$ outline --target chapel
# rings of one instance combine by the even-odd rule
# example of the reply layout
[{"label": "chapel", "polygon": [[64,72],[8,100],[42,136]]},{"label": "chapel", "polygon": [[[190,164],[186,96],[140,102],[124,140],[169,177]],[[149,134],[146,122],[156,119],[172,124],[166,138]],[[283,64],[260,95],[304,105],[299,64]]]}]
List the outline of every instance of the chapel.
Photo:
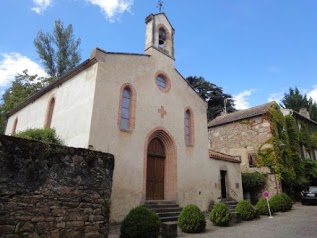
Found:
[{"label": "chapel", "polygon": [[194,203],[206,212],[210,202],[221,198],[232,197],[236,200],[241,200],[243,196],[241,180],[240,161],[233,157],[209,150],[209,144],[206,112],[207,104],[191,87],[175,67],[174,28],[165,13],[150,14],[145,20],[146,29],[144,53],[128,53],[108,52],[99,48],[93,49],[89,58],[74,69],[25,101],[9,113],[6,134],[11,134],[31,128],[54,128],[59,136],[64,140],[67,146],[86,148],[111,153],[115,158],[115,165],[111,200],[111,221],[121,221],[129,210],[150,200],[163,200],[174,201],[181,206]]}]

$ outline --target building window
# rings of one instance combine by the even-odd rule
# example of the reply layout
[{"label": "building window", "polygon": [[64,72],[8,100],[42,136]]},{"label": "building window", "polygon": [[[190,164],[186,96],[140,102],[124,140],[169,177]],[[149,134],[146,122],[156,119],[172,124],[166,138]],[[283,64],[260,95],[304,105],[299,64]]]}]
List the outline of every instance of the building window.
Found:
[{"label": "building window", "polygon": [[160,91],[168,93],[171,87],[171,83],[170,80],[166,74],[162,71],[158,71],[160,72],[157,72],[155,78],[157,87],[161,90]]},{"label": "building window", "polygon": [[12,134],[16,134],[16,131],[18,122],[18,118],[16,118],[14,122],[11,134],[14,135]]},{"label": "building window", "polygon": [[256,167],[256,154],[254,153],[249,153],[248,156],[249,167]]},{"label": "building window", "polygon": [[159,75],[158,77],[157,75],[156,82],[157,84],[160,89],[164,91],[166,88],[166,82],[165,78],[161,75]]},{"label": "building window", "polygon": [[121,92],[119,105],[119,109],[118,124],[120,129],[123,130],[129,130],[134,129],[135,123],[135,109],[136,93],[132,85],[128,84],[124,84],[121,88]]},{"label": "building window", "polygon": [[53,114],[54,109],[55,105],[55,99],[53,96],[49,102],[47,111],[46,118],[44,126],[46,128],[51,128],[51,126]]},{"label": "building window", "polygon": [[194,143],[194,129],[193,114],[191,110],[190,109],[186,109],[185,112],[184,125],[185,133],[185,144],[189,146],[193,145]]},{"label": "building window", "polygon": [[120,128],[123,129],[129,129],[129,125],[130,111],[130,107],[131,93],[129,89],[127,88],[126,87],[123,91],[122,100],[121,117],[121,121]]}]

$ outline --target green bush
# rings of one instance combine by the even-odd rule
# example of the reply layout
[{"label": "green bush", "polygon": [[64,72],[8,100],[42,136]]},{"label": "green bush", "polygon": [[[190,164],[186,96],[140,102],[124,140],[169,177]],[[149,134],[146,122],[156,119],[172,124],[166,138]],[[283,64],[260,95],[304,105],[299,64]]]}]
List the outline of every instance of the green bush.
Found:
[{"label": "green bush", "polygon": [[[257,204],[256,203],[256,208],[259,212],[260,215],[269,215],[269,212],[267,204],[267,200],[263,198],[260,198]],[[272,208],[271,209],[271,213],[273,213]]]},{"label": "green bush", "polygon": [[265,174],[262,174],[258,172],[253,172],[249,173],[242,173],[242,185],[244,193],[250,193],[250,197],[251,201],[252,204],[256,204],[258,200],[258,198],[257,194],[259,193],[266,183],[267,177]]},{"label": "green bush", "polygon": [[60,139],[56,133],[55,129],[47,128],[41,128],[37,129],[28,129],[24,131],[18,133],[13,135],[20,138],[29,139],[40,141],[44,143],[55,144],[59,145],[63,145],[64,143],[62,139]]},{"label": "green bush", "polygon": [[120,238],[156,238],[159,236],[160,232],[161,222],[159,216],[147,208],[143,206],[139,206],[131,210],[122,222],[120,230],[121,234],[120,233]]},{"label": "green bush", "polygon": [[270,202],[271,210],[273,210],[273,212],[277,212],[281,211],[284,212],[290,210],[291,210],[292,206],[292,201],[285,193],[281,193],[273,196],[272,197],[269,201]]},{"label": "green bush", "polygon": [[250,202],[246,200],[241,200],[237,205],[235,209],[235,211],[240,213],[242,219],[245,220],[251,220],[255,218],[257,214],[257,212],[256,210]]},{"label": "green bush", "polygon": [[183,208],[183,209],[178,219],[177,225],[183,232],[190,233],[198,233],[204,231],[204,230],[206,226],[206,220],[204,215],[200,209],[195,205],[190,204]]},{"label": "green bush", "polygon": [[251,192],[249,193],[257,192],[263,188],[266,183],[266,175],[262,174],[258,172],[254,172],[250,173],[242,173],[242,184],[244,192]]},{"label": "green bush", "polygon": [[231,220],[230,211],[227,205],[223,203],[217,203],[213,208],[210,214],[210,221],[214,224],[218,226],[228,226]]}]

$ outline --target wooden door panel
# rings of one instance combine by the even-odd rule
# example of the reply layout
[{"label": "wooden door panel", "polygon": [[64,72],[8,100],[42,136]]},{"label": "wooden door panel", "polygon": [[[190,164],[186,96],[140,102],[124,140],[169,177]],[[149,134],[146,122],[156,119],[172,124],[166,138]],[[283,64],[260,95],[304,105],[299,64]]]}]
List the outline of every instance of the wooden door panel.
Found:
[{"label": "wooden door panel", "polygon": [[164,180],[165,158],[165,153],[163,143],[157,138],[151,141],[148,147],[147,171],[146,198],[146,199],[151,200],[159,200],[164,199]]}]

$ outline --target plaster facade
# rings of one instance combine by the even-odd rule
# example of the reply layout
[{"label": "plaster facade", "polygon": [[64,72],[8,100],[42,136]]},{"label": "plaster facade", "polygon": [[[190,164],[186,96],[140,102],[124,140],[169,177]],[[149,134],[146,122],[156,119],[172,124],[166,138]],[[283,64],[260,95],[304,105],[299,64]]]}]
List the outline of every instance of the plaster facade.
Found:
[{"label": "plaster facade", "polygon": [[[45,114],[49,100],[54,96],[55,102],[51,127],[55,128],[57,133],[68,145],[81,147],[114,154],[115,160],[115,166],[113,178],[112,194],[111,221],[121,221],[126,214],[134,207],[145,203],[147,195],[147,188],[148,146],[152,139],[157,138],[162,142],[166,154],[164,164],[164,200],[175,200],[181,207],[191,203],[198,205],[202,210],[207,211],[209,202],[218,199],[220,194],[219,179],[221,169],[228,171],[228,184],[235,192],[237,201],[242,199],[242,187],[240,170],[238,164],[209,158],[208,137],[206,112],[207,103],[199,97],[175,68],[174,61],[174,30],[164,13],[155,15],[151,15],[151,24],[147,20],[146,45],[145,54],[118,53],[110,53],[97,48],[92,51],[87,68],[74,74],[62,83],[57,83],[46,92],[21,106],[10,115],[6,131],[8,135],[14,126],[14,119],[18,117],[17,132],[32,127],[40,128],[44,126]],[[122,91],[127,85],[131,94],[130,120],[128,129],[123,129],[120,125],[120,118],[122,107]],[[158,30],[162,24],[170,34],[162,50],[158,45]],[[190,109],[191,118],[190,125],[191,142],[188,146],[185,137],[185,112]],[[162,90],[157,84],[156,78],[158,74],[166,75],[167,90]],[[240,184],[237,187],[230,184]]]},{"label": "plaster facade", "polygon": [[69,145],[76,147],[88,148],[88,141],[90,132],[90,128],[95,86],[95,79],[98,65],[95,64],[76,75],[72,79],[65,82],[54,88],[32,102],[26,107],[24,107],[17,112],[9,116],[5,134],[11,134],[14,122],[17,118],[16,132],[23,131],[30,128],[39,128],[44,127],[49,103],[52,98],[55,98],[55,104],[52,119],[51,128],[55,128],[59,136]]}]

